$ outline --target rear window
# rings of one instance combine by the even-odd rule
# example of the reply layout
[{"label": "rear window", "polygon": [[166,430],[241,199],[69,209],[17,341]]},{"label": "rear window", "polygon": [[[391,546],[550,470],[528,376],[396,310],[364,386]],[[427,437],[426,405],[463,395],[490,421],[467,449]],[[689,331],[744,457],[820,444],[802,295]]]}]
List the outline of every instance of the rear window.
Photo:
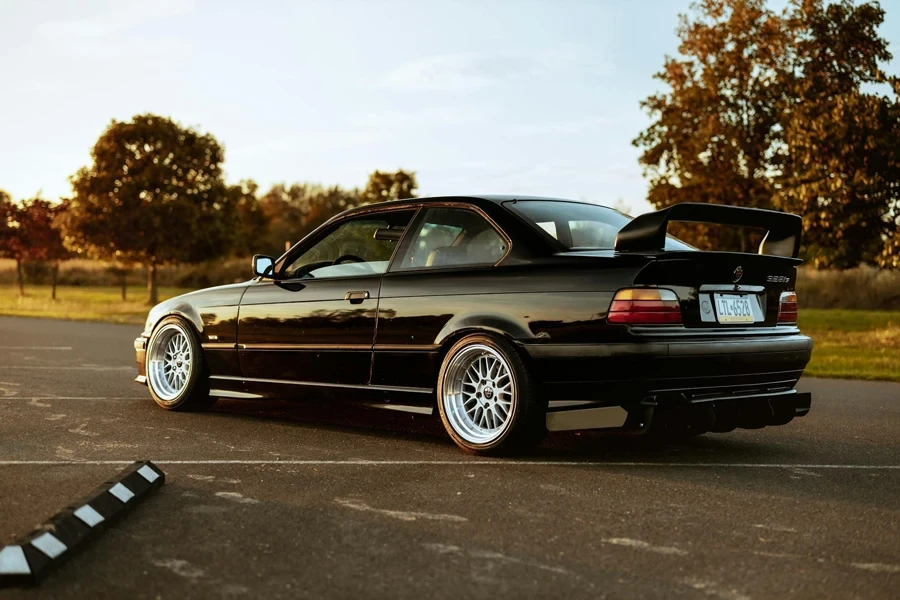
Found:
[{"label": "rear window", "polygon": [[[504,203],[505,206],[556,240],[569,250],[614,249],[617,232],[633,218],[613,209],[598,205],[575,202],[532,200],[517,200]],[[666,243],[666,250],[692,250],[690,246],[673,237],[669,236]]]}]

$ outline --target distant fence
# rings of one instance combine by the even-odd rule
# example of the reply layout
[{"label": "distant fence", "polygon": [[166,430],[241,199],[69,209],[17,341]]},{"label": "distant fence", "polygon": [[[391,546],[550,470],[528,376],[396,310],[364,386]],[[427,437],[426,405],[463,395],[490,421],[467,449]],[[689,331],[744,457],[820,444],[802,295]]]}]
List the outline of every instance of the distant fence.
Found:
[{"label": "distant fence", "polygon": [[[797,289],[801,307],[885,310],[900,310],[900,271],[879,270],[870,266],[840,271],[818,271],[808,268],[801,268],[798,278]],[[244,281],[251,277],[250,258],[230,258],[193,265],[178,265],[161,268],[158,274],[158,284],[164,286],[198,288]],[[58,284],[78,286],[119,286],[119,276],[104,262],[86,260],[73,260],[62,263]],[[26,285],[50,284],[50,271],[46,265],[28,264],[26,270]],[[12,285],[15,279],[14,261],[0,259],[0,285]],[[139,266],[128,273],[126,279],[128,285],[145,285],[147,272]]]},{"label": "distant fence", "polygon": [[[159,268],[157,275],[158,285],[168,287],[199,288],[248,280],[252,277],[250,257],[224,259],[191,265],[176,265]],[[120,274],[113,269],[111,265],[98,261],[78,259],[61,263],[58,285],[87,286],[120,286]],[[49,285],[51,281],[51,273],[48,265],[40,263],[28,263],[26,267],[26,285]],[[0,260],[0,285],[12,285],[15,281],[15,263],[10,260]],[[126,284],[131,285],[146,285],[147,271],[142,267],[138,266],[126,273]]]}]

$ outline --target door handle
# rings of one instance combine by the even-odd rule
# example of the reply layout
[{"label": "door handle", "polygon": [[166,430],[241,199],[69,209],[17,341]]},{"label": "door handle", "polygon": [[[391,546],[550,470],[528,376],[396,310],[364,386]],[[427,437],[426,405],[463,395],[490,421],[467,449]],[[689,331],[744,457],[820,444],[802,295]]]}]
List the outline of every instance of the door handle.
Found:
[{"label": "door handle", "polygon": [[348,291],[345,296],[345,300],[347,300],[352,304],[361,304],[365,300],[370,298],[370,295],[368,291]]}]

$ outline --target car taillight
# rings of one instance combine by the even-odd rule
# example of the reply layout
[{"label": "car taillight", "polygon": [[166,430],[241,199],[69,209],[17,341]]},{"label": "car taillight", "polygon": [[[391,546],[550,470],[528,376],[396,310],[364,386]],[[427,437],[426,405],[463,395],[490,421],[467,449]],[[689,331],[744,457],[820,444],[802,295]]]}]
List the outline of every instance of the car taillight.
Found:
[{"label": "car taillight", "polygon": [[681,311],[677,296],[673,291],[662,289],[625,289],[617,292],[611,304],[608,315],[608,322],[616,324],[678,324],[682,323]]},{"label": "car taillight", "polygon": [[779,323],[796,323],[798,314],[797,295],[794,291],[781,292],[779,307],[779,311],[777,321]]}]

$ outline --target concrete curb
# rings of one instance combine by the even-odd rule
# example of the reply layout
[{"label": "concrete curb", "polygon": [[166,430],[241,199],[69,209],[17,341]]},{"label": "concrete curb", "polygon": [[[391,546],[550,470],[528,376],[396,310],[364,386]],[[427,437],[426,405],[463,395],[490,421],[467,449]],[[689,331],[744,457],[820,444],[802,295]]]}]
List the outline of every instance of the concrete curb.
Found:
[{"label": "concrete curb", "polygon": [[87,496],[67,506],[33,531],[17,539],[15,544],[5,546],[0,549],[0,588],[36,585],[54,569],[134,508],[164,484],[165,474],[149,461],[138,461],[98,487]]}]

